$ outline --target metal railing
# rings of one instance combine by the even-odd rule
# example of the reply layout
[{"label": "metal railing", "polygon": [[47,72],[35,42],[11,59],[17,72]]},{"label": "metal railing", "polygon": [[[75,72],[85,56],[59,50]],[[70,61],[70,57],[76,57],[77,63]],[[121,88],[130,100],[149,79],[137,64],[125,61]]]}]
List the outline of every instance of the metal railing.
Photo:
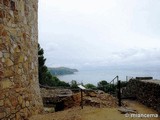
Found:
[{"label": "metal railing", "polygon": [[115,82],[117,85],[119,78],[119,76],[117,76],[109,82],[109,93],[113,95],[117,94],[116,93],[116,89],[115,86],[116,88]]},{"label": "metal railing", "polygon": [[119,76],[117,76],[112,80],[111,81],[109,84],[112,84],[112,81],[114,85],[116,78],[118,83],[119,77]]}]

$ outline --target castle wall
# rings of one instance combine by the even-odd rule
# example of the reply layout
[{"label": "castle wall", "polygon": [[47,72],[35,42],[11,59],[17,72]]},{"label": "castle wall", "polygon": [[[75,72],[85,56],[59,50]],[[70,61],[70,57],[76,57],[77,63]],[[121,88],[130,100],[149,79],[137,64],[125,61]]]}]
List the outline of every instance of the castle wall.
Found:
[{"label": "castle wall", "polygon": [[158,80],[140,80],[132,79],[134,80],[130,80],[127,85],[126,89],[124,90],[122,95],[125,97],[129,97],[136,98],[137,100],[145,105],[154,109],[160,113],[160,81]]},{"label": "castle wall", "polygon": [[38,25],[37,20],[38,16],[38,0],[0,0],[0,119],[5,120],[11,119],[16,120],[24,119],[34,114],[36,114],[42,110],[42,101],[39,88],[38,81],[38,57],[37,53],[38,33]]}]

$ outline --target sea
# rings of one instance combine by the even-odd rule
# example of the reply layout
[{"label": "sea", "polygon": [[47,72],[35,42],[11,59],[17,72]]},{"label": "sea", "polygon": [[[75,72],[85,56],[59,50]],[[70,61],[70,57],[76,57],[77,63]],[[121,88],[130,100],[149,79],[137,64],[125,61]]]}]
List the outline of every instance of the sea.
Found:
[{"label": "sea", "polygon": [[119,80],[125,81],[128,80],[133,77],[133,78],[138,77],[153,77],[153,79],[157,79],[160,80],[160,71],[156,70],[123,70],[117,69],[119,70],[79,70],[79,71],[74,73],[74,74],[63,75],[57,76],[59,79],[68,83],[69,83],[73,80],[75,80],[78,82],[76,83],[81,83],[85,84],[90,83],[96,85],[97,85],[98,82],[104,80],[108,82],[109,82],[115,78],[117,76],[119,76]]}]

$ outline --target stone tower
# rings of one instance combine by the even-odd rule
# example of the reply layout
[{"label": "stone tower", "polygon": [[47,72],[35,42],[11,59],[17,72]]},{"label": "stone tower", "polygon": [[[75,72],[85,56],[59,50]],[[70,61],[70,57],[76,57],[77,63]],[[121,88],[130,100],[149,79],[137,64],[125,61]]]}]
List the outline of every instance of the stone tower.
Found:
[{"label": "stone tower", "polygon": [[38,57],[37,53],[38,33],[37,14],[38,16],[38,0],[0,0],[0,120],[7,120],[11,119],[16,120],[22,120],[34,114],[36,114],[42,110],[42,101],[39,88],[38,81]]}]

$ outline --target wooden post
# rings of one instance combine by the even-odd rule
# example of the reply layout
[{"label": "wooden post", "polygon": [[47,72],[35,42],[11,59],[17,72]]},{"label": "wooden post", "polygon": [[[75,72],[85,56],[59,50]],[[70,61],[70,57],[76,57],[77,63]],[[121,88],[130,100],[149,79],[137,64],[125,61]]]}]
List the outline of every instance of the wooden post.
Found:
[{"label": "wooden post", "polygon": [[83,90],[81,88],[81,107],[83,110]]},{"label": "wooden post", "polygon": [[81,107],[83,110],[83,90],[87,89],[83,86],[82,85],[78,85],[79,89],[80,87],[81,93]]},{"label": "wooden post", "polygon": [[121,106],[121,90],[119,89],[121,89],[120,85],[121,87],[121,82],[122,81],[118,80],[118,105]]}]

